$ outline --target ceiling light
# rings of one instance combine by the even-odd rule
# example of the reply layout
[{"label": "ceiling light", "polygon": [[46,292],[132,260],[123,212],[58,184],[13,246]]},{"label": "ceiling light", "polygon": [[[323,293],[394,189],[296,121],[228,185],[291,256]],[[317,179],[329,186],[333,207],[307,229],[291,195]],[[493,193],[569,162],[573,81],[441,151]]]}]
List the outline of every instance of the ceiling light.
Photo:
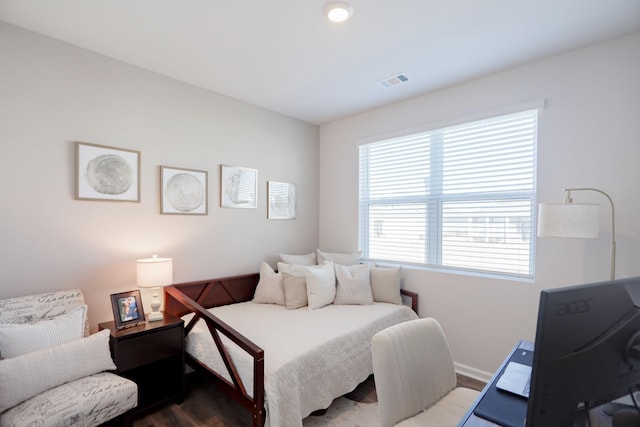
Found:
[{"label": "ceiling light", "polygon": [[353,13],[353,7],[349,4],[345,2],[339,1],[331,2],[325,5],[324,9],[324,13],[330,21],[335,22],[343,22],[350,18]]}]

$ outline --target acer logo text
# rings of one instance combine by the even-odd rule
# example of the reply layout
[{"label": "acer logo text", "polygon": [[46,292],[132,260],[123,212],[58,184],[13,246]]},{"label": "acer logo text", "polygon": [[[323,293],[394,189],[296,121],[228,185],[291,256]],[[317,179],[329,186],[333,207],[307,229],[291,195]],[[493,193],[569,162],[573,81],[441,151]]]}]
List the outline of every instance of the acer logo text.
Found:
[{"label": "acer logo text", "polygon": [[556,312],[556,315],[560,316],[569,315],[579,314],[588,312],[590,309],[590,305],[593,299],[589,298],[590,299],[586,299],[560,303]]}]

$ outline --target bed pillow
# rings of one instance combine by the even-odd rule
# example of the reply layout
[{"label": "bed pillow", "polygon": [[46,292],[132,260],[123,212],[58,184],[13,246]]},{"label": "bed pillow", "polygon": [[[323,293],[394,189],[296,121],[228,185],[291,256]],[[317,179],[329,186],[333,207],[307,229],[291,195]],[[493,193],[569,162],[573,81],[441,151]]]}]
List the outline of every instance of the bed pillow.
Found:
[{"label": "bed pillow", "polygon": [[257,303],[261,303],[285,305],[285,299],[283,279],[281,272],[276,273],[269,264],[263,262],[260,269],[260,277],[254,295],[253,302]]},{"label": "bed pillow", "polygon": [[44,391],[67,382],[73,381],[103,371],[116,369],[110,354],[109,345],[110,330],[104,330],[87,337],[74,340],[56,346],[35,351],[0,361],[0,413]]},{"label": "bed pillow", "polygon": [[308,302],[307,294],[306,273],[308,266],[288,264],[279,262],[278,264],[278,271],[282,273],[285,298],[285,306],[289,309],[293,309],[307,306]]},{"label": "bed pillow", "polygon": [[306,306],[308,305],[307,291],[306,286],[306,276],[293,273],[283,272],[283,281],[285,292],[285,306],[289,309],[294,309]]},{"label": "bed pillow", "polygon": [[306,269],[306,280],[308,304],[310,309],[317,309],[333,303],[336,296],[336,280],[333,263],[329,261],[320,266],[311,266]]},{"label": "bed pillow", "polygon": [[0,325],[0,356],[5,359],[15,357],[27,353],[61,344],[84,337],[84,335],[87,306],[82,305],[64,314],[58,316],[50,320],[43,321],[32,324],[4,324]]},{"label": "bed pillow", "polygon": [[322,264],[326,261],[332,261],[336,264],[345,265],[355,265],[360,263],[362,253],[360,251],[352,253],[340,253],[324,252],[317,248],[317,258],[318,264]]},{"label": "bed pillow", "polygon": [[351,304],[362,305],[373,304],[374,301],[370,284],[370,268],[369,264],[361,264],[349,266],[335,264],[335,270],[337,281],[337,290],[334,304]]},{"label": "bed pillow", "polygon": [[401,267],[371,267],[370,276],[371,288],[374,301],[379,302],[384,302],[396,304],[402,304],[402,299],[400,291],[401,285]]},{"label": "bed pillow", "polygon": [[315,252],[304,255],[300,255],[280,254],[280,258],[282,262],[289,264],[298,265],[316,265],[316,256]]}]

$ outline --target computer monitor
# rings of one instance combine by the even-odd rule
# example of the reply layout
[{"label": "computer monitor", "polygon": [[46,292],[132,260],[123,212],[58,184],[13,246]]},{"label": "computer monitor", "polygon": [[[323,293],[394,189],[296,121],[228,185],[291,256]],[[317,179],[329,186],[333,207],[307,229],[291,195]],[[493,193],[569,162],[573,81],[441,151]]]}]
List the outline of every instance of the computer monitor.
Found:
[{"label": "computer monitor", "polygon": [[593,408],[629,393],[630,389],[640,384],[640,277],[605,282],[545,290],[541,291],[526,423],[526,427],[572,426],[585,408]]}]

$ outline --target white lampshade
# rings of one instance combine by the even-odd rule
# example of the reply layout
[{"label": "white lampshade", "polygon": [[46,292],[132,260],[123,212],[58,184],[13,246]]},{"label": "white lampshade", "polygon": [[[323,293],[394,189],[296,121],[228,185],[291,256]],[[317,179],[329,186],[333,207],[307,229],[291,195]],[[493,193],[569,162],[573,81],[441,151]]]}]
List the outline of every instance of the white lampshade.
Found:
[{"label": "white lampshade", "polygon": [[137,286],[144,288],[162,287],[171,284],[173,281],[173,277],[172,258],[159,258],[155,255],[151,258],[137,260]]},{"label": "white lampshade", "polygon": [[599,205],[593,204],[578,204],[570,203],[548,204],[539,204],[537,237],[544,237],[592,238],[597,238],[599,234]]}]

